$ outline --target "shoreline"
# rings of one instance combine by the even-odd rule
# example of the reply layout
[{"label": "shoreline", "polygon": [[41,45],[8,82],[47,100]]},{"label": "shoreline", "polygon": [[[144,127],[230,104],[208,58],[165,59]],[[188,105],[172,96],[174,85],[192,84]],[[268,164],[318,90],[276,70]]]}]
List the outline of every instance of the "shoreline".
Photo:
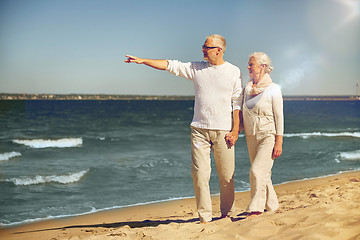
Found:
[{"label": "shoreline", "polygon": [[[116,206],[99,209],[92,210],[88,212],[72,214],[63,215],[55,216],[49,216],[44,218],[30,219],[25,220],[21,222],[17,222],[6,224],[0,224],[0,230],[3,228],[21,227],[23,225],[31,224],[39,222],[57,220],[57,219],[70,218],[88,215],[106,211],[115,211],[124,209],[129,208],[144,206],[155,204],[160,204],[175,201],[180,201],[190,199],[195,199],[194,195],[189,197],[183,197],[167,199],[148,202],[141,203],[137,203],[123,206]],[[325,178],[334,176],[339,175],[344,173],[359,172],[360,176],[360,170],[350,170],[348,171],[341,171],[337,173],[321,176],[301,179],[297,180],[288,181],[274,185],[274,187],[281,185],[292,183],[300,182]],[[246,190],[240,191],[235,191],[236,195],[237,194],[245,193],[250,191],[250,189]],[[212,198],[219,197],[219,194],[210,195]]]},{"label": "shoreline", "polygon": [[[189,197],[183,197],[167,199],[148,202],[132,204],[123,206],[115,206],[102,209],[95,209],[97,210],[81,213],[55,216],[51,216],[43,218],[32,219],[28,219],[21,222],[15,222],[13,223],[0,225],[0,229],[5,228],[18,227],[23,225],[36,223],[38,222],[55,220],[65,218],[70,218],[82,216],[96,213],[106,211],[120,210],[122,209],[136,207],[149,205],[156,204],[160,204],[168,202],[185,200],[188,199],[194,199],[194,195]],[[341,171],[337,173],[321,176],[309,178],[304,178],[304,179],[288,181],[274,185],[274,187],[280,185],[299,182],[324,178],[339,175],[345,173],[356,172],[360,170],[350,170],[348,171]],[[247,189],[249,190],[237,191],[234,193],[241,193],[248,192],[251,190]],[[218,197],[220,194],[215,194],[210,197]]]},{"label": "shoreline", "polygon": [[277,213],[266,213],[259,217],[252,219],[244,219],[241,213],[245,212],[250,199],[249,192],[236,192],[236,214],[231,218],[219,219],[220,215],[219,206],[219,196],[212,196],[214,221],[208,224],[200,224],[197,216],[194,198],[180,199],[106,210],[75,216],[42,220],[18,225],[8,225],[0,227],[0,236],[2,240],[23,239],[128,239],[162,239],[190,239],[194,238],[203,239],[298,239],[300,235],[308,239],[360,239],[360,205],[358,201],[360,194],[358,190],[360,186],[360,171],[348,171],[328,176],[292,181],[274,186],[279,198],[280,208]]}]

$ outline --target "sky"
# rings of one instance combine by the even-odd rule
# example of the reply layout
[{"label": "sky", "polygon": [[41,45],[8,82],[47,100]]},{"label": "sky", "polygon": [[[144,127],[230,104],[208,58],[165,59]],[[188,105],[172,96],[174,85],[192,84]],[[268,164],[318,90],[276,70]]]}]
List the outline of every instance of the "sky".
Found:
[{"label": "sky", "polygon": [[161,0],[140,0],[134,1],[112,0],[0,0],[0,93],[96,94],[163,95],[194,95],[193,85],[189,80],[141,65],[124,63],[126,54],[153,59],[176,59],[184,62],[204,60],[201,49],[206,37],[215,33],[224,36],[227,41],[227,49],[223,59],[241,68],[244,84],[249,80],[247,67],[248,57],[252,52],[265,52],[270,56],[274,69],[271,74],[273,81],[281,86],[283,95],[356,95],[356,82],[360,80],[360,0],[243,0],[203,1],[183,0],[179,1]]}]

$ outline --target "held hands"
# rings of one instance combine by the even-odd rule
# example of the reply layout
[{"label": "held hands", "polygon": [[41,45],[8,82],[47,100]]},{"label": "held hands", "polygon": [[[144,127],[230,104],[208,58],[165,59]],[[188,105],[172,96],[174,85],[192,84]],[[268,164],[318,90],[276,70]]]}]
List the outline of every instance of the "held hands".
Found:
[{"label": "held hands", "polygon": [[225,137],[225,140],[228,146],[228,148],[230,148],[235,145],[235,144],[238,139],[238,134],[237,134],[232,131],[228,133],[227,133]]}]

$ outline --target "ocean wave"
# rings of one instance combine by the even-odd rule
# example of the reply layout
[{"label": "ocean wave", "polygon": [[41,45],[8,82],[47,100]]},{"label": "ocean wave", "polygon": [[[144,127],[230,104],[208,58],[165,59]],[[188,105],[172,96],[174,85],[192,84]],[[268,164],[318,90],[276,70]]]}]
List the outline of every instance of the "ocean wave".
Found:
[{"label": "ocean wave", "polygon": [[360,138],[360,132],[350,132],[332,133],[328,133],[314,132],[312,133],[292,133],[284,134],[284,137],[299,137],[303,138],[316,137],[349,137]]},{"label": "ocean wave", "polygon": [[16,139],[12,141],[15,143],[25,145],[32,148],[61,148],[76,147],[81,146],[83,142],[82,138],[65,138],[63,139],[52,140],[44,139],[40,139],[24,140]]},{"label": "ocean wave", "polygon": [[22,154],[18,152],[16,152],[12,151],[14,152],[1,153],[0,156],[0,161],[7,161],[11,159],[12,158],[22,156]]},{"label": "ocean wave", "polygon": [[72,173],[65,175],[57,175],[43,176],[27,177],[13,178],[7,179],[4,181],[13,183],[16,185],[20,186],[33,185],[49,183],[55,183],[68,184],[80,181],[83,176],[84,178],[85,174],[90,170],[88,169],[89,170],[79,171],[81,172]]},{"label": "ocean wave", "polygon": [[360,160],[360,150],[355,150],[357,151],[346,152],[342,152],[339,154],[339,158],[342,160],[351,160],[349,161],[356,160]]}]

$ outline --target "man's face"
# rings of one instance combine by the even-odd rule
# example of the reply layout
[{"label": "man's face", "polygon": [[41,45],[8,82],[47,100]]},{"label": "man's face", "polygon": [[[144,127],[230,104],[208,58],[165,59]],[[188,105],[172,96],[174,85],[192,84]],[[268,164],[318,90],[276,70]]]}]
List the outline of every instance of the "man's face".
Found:
[{"label": "man's face", "polygon": [[205,42],[203,46],[202,50],[204,57],[203,57],[205,61],[212,62],[218,57],[217,53],[219,50],[219,48],[211,38],[208,38]]}]

